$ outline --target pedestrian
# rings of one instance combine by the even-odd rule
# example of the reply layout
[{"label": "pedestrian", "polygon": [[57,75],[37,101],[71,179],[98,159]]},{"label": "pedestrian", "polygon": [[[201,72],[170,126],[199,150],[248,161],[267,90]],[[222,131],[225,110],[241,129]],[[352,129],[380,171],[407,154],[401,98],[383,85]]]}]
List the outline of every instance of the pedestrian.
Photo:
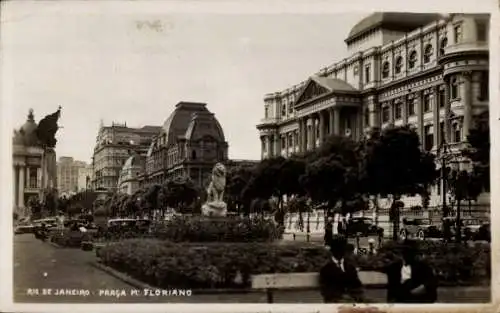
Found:
[{"label": "pedestrian", "polygon": [[351,302],[349,303],[363,302],[364,298],[363,287],[358,275],[356,268],[350,258],[345,258],[347,247],[347,239],[343,236],[335,236],[330,243],[330,247],[331,257],[329,261],[320,271],[320,288],[321,294],[325,303],[334,303]]},{"label": "pedestrian", "polygon": [[437,299],[437,281],[432,269],[427,263],[419,258],[417,251],[416,242],[412,241],[406,241],[401,250],[402,259],[396,261],[389,265],[385,271],[388,277],[387,294],[387,303],[434,303]]},{"label": "pedestrian", "polygon": [[325,246],[330,247],[330,244],[333,237],[333,222],[330,216],[329,216],[326,223],[325,228],[324,242]]}]

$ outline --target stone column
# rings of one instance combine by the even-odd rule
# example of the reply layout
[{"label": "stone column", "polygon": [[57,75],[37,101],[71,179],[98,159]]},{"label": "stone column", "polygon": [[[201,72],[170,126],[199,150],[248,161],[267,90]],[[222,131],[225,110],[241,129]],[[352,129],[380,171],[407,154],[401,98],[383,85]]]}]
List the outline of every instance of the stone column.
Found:
[{"label": "stone column", "polygon": [[309,117],[307,120],[306,129],[307,127],[307,150],[309,150],[313,149],[314,145],[313,144],[314,123],[314,121],[312,117]]},{"label": "stone column", "polygon": [[389,107],[389,124],[394,125],[395,119],[395,102],[394,100],[390,100],[388,103]]},{"label": "stone column", "polygon": [[463,81],[463,87],[461,91],[461,96],[463,100],[464,113],[463,128],[463,139],[466,140],[469,134],[469,131],[472,126],[472,103],[471,99],[472,91],[472,82],[471,80],[472,76],[472,72],[469,71],[462,73]]},{"label": "stone column", "polygon": [[333,111],[333,117],[334,123],[333,121],[334,130],[334,134],[336,135],[340,135],[340,109],[334,108]]},{"label": "stone column", "polygon": [[20,166],[19,169],[19,174],[18,201],[18,205],[20,208],[24,207],[24,197],[25,177],[25,168],[24,166]]},{"label": "stone column", "polygon": [[444,80],[445,101],[444,106],[444,138],[447,143],[451,143],[451,126],[450,115],[451,111],[450,94],[450,82],[449,77],[445,77]]},{"label": "stone column", "polygon": [[[266,151],[267,147],[266,146],[265,136],[262,136],[260,137],[261,141],[261,145],[262,149],[261,154],[261,159],[265,159],[264,158]],[[188,174],[189,176],[189,173]]]},{"label": "stone column", "polygon": [[273,156],[272,149],[272,139],[271,135],[267,135],[269,136],[266,136],[267,141],[267,145],[268,157],[269,158]]},{"label": "stone column", "polygon": [[439,147],[441,139],[440,130],[440,110],[438,102],[439,92],[438,86],[433,86],[432,89],[432,99],[431,103],[433,112],[433,135],[434,147]]},{"label": "stone column", "polygon": [[404,95],[401,100],[402,100],[402,115],[403,125],[407,125],[408,123],[408,95]]},{"label": "stone column", "polygon": [[308,129],[307,120],[304,116],[301,120],[302,120],[302,124],[301,143],[301,150],[303,153],[307,151],[308,141]]},{"label": "stone column", "polygon": [[288,157],[289,153],[288,137],[288,133],[284,133],[284,142],[285,156]]},{"label": "stone column", "polygon": [[319,136],[320,146],[325,140],[325,118],[324,113],[325,112],[321,111],[319,113]]},{"label": "stone column", "polygon": [[317,146],[317,128],[318,124],[317,117],[314,115],[313,114],[312,121],[312,146],[314,150]]},{"label": "stone column", "polygon": [[12,183],[13,189],[13,197],[14,207],[16,207],[18,202],[17,196],[18,192],[17,190],[18,184],[16,184],[17,178],[17,174],[18,174],[17,170],[17,166],[15,164],[13,167],[13,185]]},{"label": "stone column", "polygon": [[424,144],[424,137],[425,139],[424,130],[424,118],[423,120],[424,113],[423,102],[424,92],[420,91],[416,93],[417,105],[417,131],[420,138],[420,141],[423,148]]},{"label": "stone column", "polygon": [[328,109],[329,117],[329,135],[335,134],[334,133],[334,108],[330,108]]},{"label": "stone column", "polygon": [[276,156],[281,156],[281,148],[280,146],[281,142],[281,138],[278,132],[278,134],[274,136],[275,142],[274,140],[275,152]]}]

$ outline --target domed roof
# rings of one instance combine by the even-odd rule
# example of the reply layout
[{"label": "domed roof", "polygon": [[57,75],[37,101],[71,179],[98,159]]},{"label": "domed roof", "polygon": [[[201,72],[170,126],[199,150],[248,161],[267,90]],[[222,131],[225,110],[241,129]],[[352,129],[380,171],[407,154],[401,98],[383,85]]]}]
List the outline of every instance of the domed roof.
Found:
[{"label": "domed roof", "polygon": [[21,127],[19,130],[14,133],[13,143],[17,145],[34,146],[38,145],[38,138],[36,134],[37,124],[34,120],[34,115],[32,109],[30,109],[27,120]]},{"label": "domed roof", "polygon": [[164,123],[162,132],[166,135],[166,146],[174,144],[178,138],[185,138],[190,136],[187,133],[190,126],[195,116],[202,117],[210,116],[209,121],[206,125],[214,125],[213,129],[217,129],[216,133],[218,133],[218,138],[224,139],[223,133],[219,123],[210,111],[206,107],[206,103],[186,102],[179,102],[174,110]]},{"label": "domed roof", "polygon": [[224,142],[225,140],[222,128],[213,113],[207,113],[194,113],[187,129],[185,136],[186,140],[198,140],[204,137],[211,137],[215,140],[220,142]]},{"label": "domed roof", "polygon": [[364,18],[353,27],[349,33],[348,37],[345,41],[349,43],[353,41],[360,36],[368,32],[377,28],[381,28],[391,30],[395,30],[405,32],[409,32],[415,29],[426,25],[443,17],[441,14],[433,13],[419,13],[397,12],[376,12]]}]

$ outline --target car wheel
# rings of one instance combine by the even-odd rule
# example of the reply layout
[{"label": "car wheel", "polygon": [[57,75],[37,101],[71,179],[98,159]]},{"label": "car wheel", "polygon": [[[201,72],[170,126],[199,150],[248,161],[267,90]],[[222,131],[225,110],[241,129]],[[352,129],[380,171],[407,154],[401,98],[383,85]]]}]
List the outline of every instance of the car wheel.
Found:
[{"label": "car wheel", "polygon": [[407,234],[406,230],[401,230],[400,235],[400,239],[402,240],[406,240],[407,238]]},{"label": "car wheel", "polygon": [[416,237],[417,237],[418,240],[423,240],[425,239],[425,235],[423,230],[419,230]]}]

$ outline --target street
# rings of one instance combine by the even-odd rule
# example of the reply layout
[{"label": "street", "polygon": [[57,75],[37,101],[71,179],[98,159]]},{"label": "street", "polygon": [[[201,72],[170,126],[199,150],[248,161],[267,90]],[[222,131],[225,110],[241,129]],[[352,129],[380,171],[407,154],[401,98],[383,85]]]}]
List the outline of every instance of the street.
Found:
[{"label": "street", "polygon": [[[130,292],[133,287],[91,266],[89,262],[95,260],[95,252],[87,252],[77,249],[62,249],[35,239],[33,235],[27,234],[14,236],[14,302],[46,303],[165,303],[169,302],[200,303],[206,302],[211,303],[266,303],[266,293],[195,295],[190,297],[172,296],[144,296],[141,291],[138,295],[131,296]],[[488,288],[480,287],[468,287],[464,288],[439,288],[439,302],[482,303],[489,301],[490,293]],[[318,290],[310,291],[279,291],[275,293],[275,303],[317,303],[322,301]],[[366,296],[376,302],[384,302],[385,296],[385,290],[366,290]],[[76,289],[83,295],[54,295],[61,290]],[[52,289],[52,295],[43,295],[43,289]],[[126,291],[128,296],[119,296],[120,292],[113,291]],[[98,294],[101,289],[103,294]]]}]

